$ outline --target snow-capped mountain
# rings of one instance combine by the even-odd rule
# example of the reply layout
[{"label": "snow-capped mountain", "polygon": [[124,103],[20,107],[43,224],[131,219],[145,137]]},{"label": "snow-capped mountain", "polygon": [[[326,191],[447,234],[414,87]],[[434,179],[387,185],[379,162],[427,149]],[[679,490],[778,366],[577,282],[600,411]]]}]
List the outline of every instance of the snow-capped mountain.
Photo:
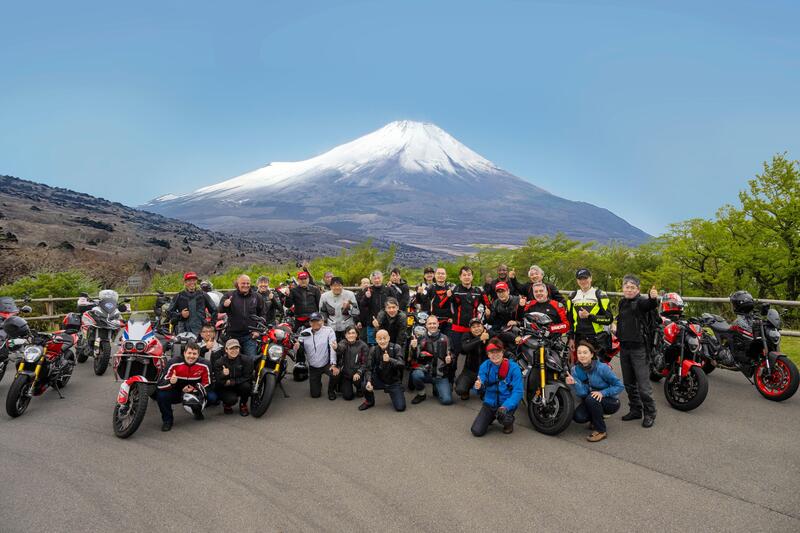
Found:
[{"label": "snow-capped mountain", "polygon": [[436,125],[409,121],[398,121],[308,160],[296,162],[275,162],[246,174],[183,195],[167,194],[144,204],[146,209],[217,229],[229,231],[247,229],[254,233],[274,231],[318,231],[322,228],[346,238],[375,237],[424,246],[484,243],[509,244],[522,243],[529,235],[563,233],[584,240],[641,242],[649,236],[607,210],[585,203],[565,200],[507,172],[462,144]]}]

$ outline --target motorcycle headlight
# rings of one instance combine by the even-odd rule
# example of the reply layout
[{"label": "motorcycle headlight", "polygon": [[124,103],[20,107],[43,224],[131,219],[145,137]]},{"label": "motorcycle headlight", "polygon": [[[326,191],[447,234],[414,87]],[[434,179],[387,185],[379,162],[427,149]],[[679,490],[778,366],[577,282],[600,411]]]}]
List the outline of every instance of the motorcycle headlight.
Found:
[{"label": "motorcycle headlight", "polygon": [[39,346],[29,346],[24,349],[23,356],[24,361],[29,363],[33,363],[37,361],[41,356],[43,352],[42,348]]},{"label": "motorcycle headlight", "polygon": [[268,350],[268,355],[269,359],[274,360],[279,360],[283,355],[283,348],[278,345],[271,345]]},{"label": "motorcycle headlight", "polygon": [[779,331],[775,329],[768,329],[766,333],[769,342],[776,345],[778,344],[781,338],[781,335]]},{"label": "motorcycle headlight", "polygon": [[145,349],[145,343],[141,341],[137,341],[135,345],[135,348],[137,352],[143,352]]},{"label": "motorcycle headlight", "polygon": [[686,342],[691,352],[695,353],[695,352],[699,351],[700,347],[700,343],[698,338],[696,337],[691,336],[687,336]]},{"label": "motorcycle headlight", "polygon": [[125,352],[132,352],[135,350],[135,346],[134,342],[128,341],[127,340],[124,344],[124,348],[123,346]]}]

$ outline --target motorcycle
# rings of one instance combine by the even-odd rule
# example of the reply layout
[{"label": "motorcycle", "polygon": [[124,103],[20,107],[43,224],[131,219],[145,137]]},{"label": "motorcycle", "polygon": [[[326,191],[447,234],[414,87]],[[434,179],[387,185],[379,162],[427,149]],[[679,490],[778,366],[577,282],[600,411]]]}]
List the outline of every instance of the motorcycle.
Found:
[{"label": "motorcycle", "polygon": [[104,290],[99,292],[99,299],[93,302],[94,306],[83,313],[80,339],[81,343],[78,348],[79,360],[86,361],[90,355],[94,357],[94,373],[99,376],[104,374],[110,362],[112,348],[112,344],[116,341],[117,335],[124,323],[120,312],[127,310],[125,304],[119,301],[118,292],[111,290]]},{"label": "motorcycle", "polygon": [[706,398],[708,391],[708,379],[702,367],[701,340],[703,336],[702,327],[692,319],[686,320],[676,317],[672,320],[665,318],[663,327],[657,331],[653,357],[654,363],[651,373],[651,378],[658,382],[664,377],[664,395],[672,408],[682,411],[690,411],[700,406]]},{"label": "motorcycle", "polygon": [[[287,323],[279,324],[271,327],[267,326],[262,317],[250,317],[260,325],[249,328],[252,331],[256,331],[261,335],[260,339],[259,358],[256,362],[251,397],[251,412],[254,417],[260,417],[264,415],[270,406],[276,389],[280,388],[285,398],[289,397],[282,385],[287,369],[287,358],[294,360],[293,345],[298,336],[293,333],[291,325]],[[306,336],[311,334],[305,331]]]},{"label": "motorcycle", "polygon": [[565,382],[569,367],[569,348],[561,339],[560,333],[564,330],[564,324],[553,324],[551,317],[544,313],[533,312],[525,315],[522,328],[512,328],[515,334],[519,333],[521,341],[517,348],[517,362],[521,366],[525,385],[524,401],[527,407],[527,414],[535,430],[548,435],[556,435],[564,431],[572,421],[575,408],[575,400],[569,387]]},{"label": "motorcycle", "polygon": [[60,391],[69,383],[76,362],[73,348],[77,342],[77,333],[68,331],[57,331],[51,334],[31,331],[23,319],[16,317],[17,320],[7,320],[4,324],[4,329],[7,335],[15,340],[14,345],[23,347],[22,356],[18,364],[15,377],[9,389],[6,400],[6,411],[8,415],[15,418],[21,416],[26,410],[33,396],[40,396],[49,388],[55,389],[60,398],[64,398]]},{"label": "motorcycle", "polygon": [[13,298],[3,296],[0,300],[0,382],[3,378],[9,364],[15,365],[19,357],[19,348],[22,346],[16,346],[13,338],[9,338],[3,328],[3,323],[10,317],[17,316],[21,313],[31,313],[31,307],[25,306],[18,308]]},{"label": "motorcycle", "polygon": [[133,313],[125,325],[119,348],[113,359],[113,369],[116,381],[122,381],[113,413],[113,426],[115,435],[120,438],[127,438],[137,431],[145,416],[149,400],[155,393],[157,382],[161,373],[166,367],[165,345],[169,347],[169,340],[162,344],[162,340],[158,338],[147,313]]},{"label": "motorcycle", "polygon": [[736,319],[731,325],[721,316],[705,313],[700,317],[700,323],[712,333],[703,337],[703,348],[701,357],[705,371],[709,373],[718,368],[739,371],[752,383],[763,397],[772,401],[783,401],[792,397],[797,390],[800,380],[797,368],[793,362],[780,351],[781,327],[781,319],[779,313],[768,304],[759,304],[756,313],[756,304],[753,300],[753,307],[737,308],[734,303],[734,311],[738,314]]}]

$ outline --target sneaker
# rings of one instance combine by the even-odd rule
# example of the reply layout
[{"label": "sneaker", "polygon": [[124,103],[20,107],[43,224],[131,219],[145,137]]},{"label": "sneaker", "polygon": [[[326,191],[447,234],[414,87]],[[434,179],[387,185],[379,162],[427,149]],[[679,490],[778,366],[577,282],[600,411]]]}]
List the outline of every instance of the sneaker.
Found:
[{"label": "sneaker", "polygon": [[336,400],[336,396],[337,397],[335,392],[329,392],[328,395],[328,399],[331,401]]},{"label": "sneaker", "polygon": [[358,408],[359,411],[363,411],[372,407],[374,405],[367,402],[363,402]]},{"label": "sneaker", "polygon": [[513,431],[513,423],[512,425],[504,426],[502,431],[503,431],[504,434],[511,434]]},{"label": "sneaker", "polygon": [[654,425],[655,417],[651,415],[646,415],[648,416],[645,416],[642,422],[642,426],[646,428],[650,428]]},{"label": "sneaker", "polygon": [[411,403],[414,404],[418,404],[426,400],[426,394],[422,393],[424,394],[418,394],[412,399]]},{"label": "sneaker", "polygon": [[636,413],[631,411],[625,415],[621,418],[623,421],[627,421],[640,419],[642,418],[642,414],[640,413]]},{"label": "sneaker", "polygon": [[606,438],[608,433],[602,432],[593,431],[587,438],[587,441],[592,442],[597,442],[602,440]]},{"label": "sneaker", "polygon": [[224,404],[223,406],[223,410],[224,414],[228,415],[233,413],[233,409],[231,405]]},{"label": "sneaker", "polygon": [[171,430],[173,425],[173,422],[169,421],[171,422],[164,422],[162,425],[161,431],[165,432]]},{"label": "sneaker", "polygon": [[239,407],[240,415],[244,417],[249,416],[249,411],[248,406],[244,403],[240,403]]}]

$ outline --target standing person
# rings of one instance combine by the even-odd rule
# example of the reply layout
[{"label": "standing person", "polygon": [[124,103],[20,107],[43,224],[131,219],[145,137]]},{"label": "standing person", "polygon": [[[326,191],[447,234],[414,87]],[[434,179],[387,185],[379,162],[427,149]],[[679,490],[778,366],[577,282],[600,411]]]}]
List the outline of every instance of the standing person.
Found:
[{"label": "standing person", "polygon": [[514,414],[523,396],[523,383],[521,371],[519,365],[510,361],[504,357],[504,345],[498,338],[492,338],[486,348],[488,359],[479,367],[479,376],[474,385],[475,390],[484,390],[483,402],[480,410],[471,427],[471,431],[475,437],[484,436],[490,426],[496,419],[503,427],[503,433],[508,434],[513,433]]},{"label": "standing person", "polygon": [[424,270],[423,276],[423,280],[415,289],[415,294],[410,305],[416,310],[431,313],[431,300],[427,293],[428,288],[432,286],[434,282],[434,269],[428,265]]},{"label": "standing person", "polygon": [[573,420],[578,423],[591,422],[593,431],[586,439],[591,442],[597,442],[607,437],[607,428],[605,423],[604,416],[616,413],[620,407],[618,396],[623,391],[623,385],[610,366],[599,362],[595,357],[594,347],[586,341],[581,341],[576,348],[577,360],[566,380],[567,384],[571,386],[580,403],[575,409]]},{"label": "standing person", "polygon": [[199,336],[202,326],[206,321],[207,311],[212,317],[216,316],[217,307],[207,293],[197,289],[198,275],[192,271],[184,274],[184,290],[175,296],[168,311],[168,315],[175,326],[174,333],[189,332]]},{"label": "standing person", "polygon": [[440,302],[440,306],[447,305],[452,299],[453,311],[453,321],[450,335],[451,345],[451,351],[455,354],[461,353],[461,340],[463,336],[469,333],[469,322],[478,316],[478,308],[483,301],[483,293],[481,289],[472,286],[473,276],[472,268],[465,265],[460,268],[459,276],[461,283],[451,290],[447,291],[445,299]]},{"label": "standing person", "polygon": [[275,324],[284,317],[282,299],[278,296],[278,292],[273,290],[269,286],[270,280],[268,276],[262,276],[257,279],[257,292],[259,296],[263,301],[264,314],[262,316],[265,320],[267,324]]},{"label": "standing person", "polygon": [[397,300],[391,297],[386,300],[384,311],[383,309],[373,321],[373,327],[377,329],[385,329],[390,335],[390,341],[402,347],[406,346],[408,325],[407,322],[407,314],[401,311]]},{"label": "standing person", "polygon": [[323,285],[322,292],[330,291],[332,287],[332,280],[334,276],[333,272],[329,271],[325,271],[323,275]]},{"label": "standing person", "polygon": [[252,290],[250,277],[243,274],[237,278],[234,284],[237,289],[224,296],[218,312],[227,314],[228,318],[227,327],[228,338],[233,338],[240,342],[242,354],[255,359],[258,346],[258,332],[253,332],[248,328],[258,326],[251,316],[264,316],[263,299]]},{"label": "standing person", "polygon": [[[170,431],[173,425],[174,418],[171,404],[182,403],[184,393],[205,393],[205,388],[210,386],[211,381],[209,366],[204,362],[199,362],[199,347],[195,342],[190,342],[185,346],[183,355],[177,356],[168,361],[166,370],[160,378],[157,386],[158,390],[156,398],[162,418],[162,431]],[[203,420],[202,407],[193,408],[193,413],[196,420]]]},{"label": "standing person", "polygon": [[383,273],[377,270],[372,272],[370,279],[371,285],[365,289],[362,295],[362,299],[358,301],[359,307],[366,313],[365,317],[368,321],[364,325],[367,330],[367,343],[371,346],[376,343],[375,334],[377,330],[374,325],[374,320],[384,308],[387,299],[392,297],[391,291],[383,283]]},{"label": "standing person", "polygon": [[286,303],[287,307],[293,308],[295,320],[295,331],[299,331],[308,325],[310,315],[319,311],[321,295],[320,289],[315,285],[310,285],[310,275],[305,269],[297,273],[297,286],[291,288]]},{"label": "standing person", "polygon": [[441,332],[449,336],[451,331],[453,319],[453,309],[452,300],[448,294],[456,286],[447,282],[447,271],[442,267],[438,267],[435,271],[433,284],[429,286],[425,292],[427,298],[431,306],[428,311],[435,315],[439,320]]},{"label": "standing person", "polygon": [[406,281],[401,278],[401,273],[399,268],[396,267],[391,270],[389,282],[387,286],[391,292],[391,296],[395,298],[398,302],[399,306],[402,311],[407,311],[409,306],[410,296],[410,290]]},{"label": "standing person", "polygon": [[595,348],[597,352],[610,349],[611,339],[610,335],[606,330],[613,320],[613,316],[609,308],[609,299],[605,293],[592,285],[592,279],[591,272],[584,267],[576,271],[576,278],[579,288],[571,293],[566,304],[568,318],[570,322],[569,347],[571,351],[574,351],[576,344],[582,340],[590,342]]},{"label": "standing person", "polygon": [[341,369],[339,380],[344,400],[351,401],[355,393],[360,396],[363,394],[363,386],[369,355],[369,346],[363,341],[359,339],[357,329],[351,325],[345,329],[343,341],[338,343],[337,350],[337,360]]},{"label": "standing person", "polygon": [[249,410],[247,405],[250,395],[251,384],[253,373],[253,365],[251,359],[240,356],[240,343],[235,339],[231,339],[226,342],[225,349],[225,356],[217,358],[213,367],[215,386],[216,393],[223,405],[224,414],[232,414],[234,406],[238,400],[240,416],[249,416]]},{"label": "standing person", "polygon": [[328,386],[328,400],[336,400],[335,390],[337,377],[340,371],[337,365],[336,351],[337,345],[335,334],[332,328],[323,325],[323,318],[321,314],[314,312],[309,318],[310,327],[301,331],[299,340],[295,342],[294,348],[297,353],[298,361],[307,360],[309,371],[310,394],[312,398],[320,398],[322,388],[322,374],[329,375]]},{"label": "standing person", "polygon": [[[533,286],[538,283],[543,283],[544,273],[543,269],[537,265],[532,265],[528,272],[529,282],[522,285],[518,285],[520,290],[520,294],[526,296],[529,301],[534,300],[533,290]],[[566,301],[564,297],[556,287],[555,285],[545,283],[548,294],[548,299],[553,300],[566,305]]]},{"label": "standing person", "polygon": [[390,342],[389,333],[384,330],[378,330],[375,335],[377,344],[370,349],[369,358],[366,371],[364,401],[359,407],[361,411],[371,408],[375,403],[374,390],[383,390],[389,394],[393,407],[398,413],[406,410],[406,403],[402,381],[403,370],[405,365],[403,351],[401,347]]},{"label": "standing person", "polygon": [[460,396],[461,400],[469,400],[470,391],[478,376],[478,371],[480,366],[487,358],[486,349],[490,336],[479,318],[475,318],[470,321],[470,334],[462,339],[462,352],[465,356],[464,365],[461,372],[455,382],[455,392]]},{"label": "standing person", "polygon": [[454,372],[450,368],[454,360],[449,350],[449,339],[439,331],[438,319],[434,316],[429,316],[425,322],[426,333],[419,338],[413,337],[410,342],[409,346],[411,365],[411,380],[412,389],[418,391],[411,404],[418,404],[426,399],[425,384],[430,382],[433,386],[435,394],[442,405],[449,405],[453,404],[451,384],[447,376]]},{"label": "standing person", "polygon": [[370,282],[369,278],[362,278],[360,281],[359,290],[355,293],[359,308],[359,314],[356,320],[356,326],[359,331],[359,336],[362,341],[367,342],[367,329],[371,322],[369,309],[361,302],[364,302],[366,290],[370,287]]},{"label": "standing person", "polygon": [[623,297],[619,303],[616,334],[620,344],[620,362],[625,389],[628,397],[630,411],[621,418],[625,421],[643,419],[642,426],[648,428],[653,426],[656,415],[656,408],[652,393],[652,385],[649,378],[650,368],[646,346],[647,331],[645,331],[646,315],[658,306],[658,292],[654,286],[650,290],[648,296],[640,295],[640,281],[636,276],[629,274],[623,277]]},{"label": "standing person", "polygon": [[330,281],[331,290],[322,294],[319,303],[319,310],[322,315],[326,325],[332,328],[336,334],[337,341],[341,341],[344,337],[345,330],[350,326],[355,326],[355,321],[354,317],[359,317],[359,308],[355,294],[351,291],[343,288],[343,280],[338,277],[333,277]]},{"label": "standing person", "polygon": [[497,269],[497,276],[491,283],[489,288],[485,288],[485,292],[487,292],[487,296],[491,302],[497,298],[496,287],[498,283],[505,283],[511,296],[517,296],[520,294],[519,289],[519,284],[515,277],[512,277],[508,266],[504,264],[500,264]]}]

